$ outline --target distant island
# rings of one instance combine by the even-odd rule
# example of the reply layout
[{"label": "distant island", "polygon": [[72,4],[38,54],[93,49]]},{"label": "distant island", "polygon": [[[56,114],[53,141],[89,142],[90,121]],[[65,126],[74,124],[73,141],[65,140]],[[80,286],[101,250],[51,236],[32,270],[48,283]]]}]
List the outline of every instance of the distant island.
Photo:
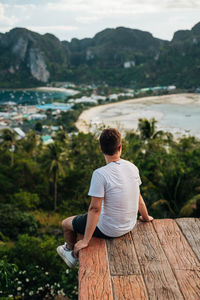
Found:
[{"label": "distant island", "polygon": [[78,84],[93,84],[132,88],[138,88],[174,84],[177,88],[188,89],[194,89],[199,88],[200,68],[200,21],[190,30],[180,30],[175,32],[171,41],[168,41],[156,38],[150,33],[145,31],[121,27],[114,29],[106,29],[98,33],[92,38],[77,39],[73,38],[70,42],[66,41],[61,41],[56,37],[49,33],[42,35],[28,30],[24,28],[15,28],[4,34],[0,32],[0,88],[23,88],[40,86],[55,81],[69,81]]}]

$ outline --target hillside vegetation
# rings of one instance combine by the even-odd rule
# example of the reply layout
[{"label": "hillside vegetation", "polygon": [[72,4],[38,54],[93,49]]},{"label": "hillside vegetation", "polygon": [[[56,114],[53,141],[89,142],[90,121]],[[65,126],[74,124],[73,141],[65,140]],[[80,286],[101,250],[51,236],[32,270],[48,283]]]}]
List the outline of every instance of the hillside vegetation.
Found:
[{"label": "hillside vegetation", "polygon": [[173,84],[180,88],[195,88],[199,87],[200,68],[200,22],[190,30],[180,30],[174,33],[174,37],[170,42],[153,37],[151,33],[135,29],[120,27],[113,29],[106,29],[98,33],[92,38],[87,38],[80,40],[75,38],[70,41],[59,41],[56,37],[51,34],[41,35],[23,28],[14,28],[10,32],[0,35],[0,81],[1,87],[7,88],[36,86],[55,81],[72,81],[76,83],[105,83],[111,86],[119,86],[136,88],[160,85],[168,85]]},{"label": "hillside vegetation", "polygon": [[[17,140],[14,134],[7,129],[3,131],[0,147],[0,237],[1,241],[0,250],[1,259],[0,264],[1,275],[0,280],[0,297],[8,297],[18,299],[41,299],[45,297],[52,300],[57,294],[66,295],[71,299],[77,299],[77,270],[68,270],[56,253],[56,247],[63,242],[61,223],[61,219],[87,211],[90,199],[87,195],[93,170],[105,164],[104,158],[99,149],[98,135],[101,129],[97,133],[67,135],[64,131],[58,132],[54,139],[54,143],[44,146],[33,131],[30,131],[26,138],[22,140]],[[149,121],[144,119],[139,121],[138,132],[129,131],[123,139],[123,153],[122,158],[127,159],[136,164],[139,168],[142,181],[141,192],[146,202],[150,214],[157,218],[200,217],[200,141],[193,137],[183,138],[174,141],[172,134],[156,130],[156,120]],[[11,146],[15,144],[15,152],[10,152]]]}]

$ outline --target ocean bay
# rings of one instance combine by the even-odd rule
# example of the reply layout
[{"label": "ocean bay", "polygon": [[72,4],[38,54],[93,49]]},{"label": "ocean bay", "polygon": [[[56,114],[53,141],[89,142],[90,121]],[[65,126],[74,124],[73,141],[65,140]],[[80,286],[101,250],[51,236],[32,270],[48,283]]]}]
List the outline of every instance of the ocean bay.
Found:
[{"label": "ocean bay", "polygon": [[13,102],[17,104],[26,105],[39,105],[44,104],[48,102],[52,102],[58,100],[64,101],[67,97],[71,95],[71,93],[66,90],[65,92],[64,90],[58,91],[56,88],[55,90],[51,89],[42,90],[40,89],[30,89],[10,90],[6,90],[1,89],[0,92],[0,104],[2,104],[6,102]]},{"label": "ocean bay", "polygon": [[157,129],[171,132],[176,136],[187,135],[195,135],[196,137],[200,137],[200,94],[175,94],[171,95],[150,97],[146,97],[138,99],[134,99],[116,103],[112,103],[104,106],[93,108],[82,113],[77,123],[78,129],[87,132],[89,124],[93,130],[97,126],[104,124],[107,126],[111,126],[119,128],[121,130],[137,130],[138,122],[138,118],[149,119],[155,118],[157,121]]}]

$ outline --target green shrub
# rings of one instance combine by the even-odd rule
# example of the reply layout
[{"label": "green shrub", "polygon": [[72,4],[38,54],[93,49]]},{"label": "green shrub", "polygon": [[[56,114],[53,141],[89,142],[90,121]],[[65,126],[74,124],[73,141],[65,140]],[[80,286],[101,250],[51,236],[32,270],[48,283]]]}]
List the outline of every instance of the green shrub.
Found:
[{"label": "green shrub", "polygon": [[11,291],[13,287],[13,279],[15,275],[18,270],[18,268],[15,264],[11,264],[6,261],[7,260],[2,259],[1,261],[0,259],[0,294],[1,300],[2,298],[1,296],[7,296],[9,295],[4,293],[10,291]]},{"label": "green shrub", "polygon": [[[23,296],[23,299],[42,299],[47,295],[51,300],[56,294],[66,295],[72,299],[77,299],[77,283],[78,269],[68,269],[56,252],[56,248],[59,244],[63,243],[63,239],[57,240],[55,236],[51,237],[45,235],[42,237],[32,237],[27,234],[19,235],[18,239],[13,246],[7,253],[8,258],[7,259],[9,263],[13,263],[17,265],[20,271],[13,278],[13,282],[12,289],[7,290],[7,293],[17,296]],[[5,248],[3,255],[5,255]]]},{"label": "green shrub", "polygon": [[52,278],[51,274],[42,267],[38,265],[27,265],[26,268],[20,269],[14,264],[8,263],[6,259],[0,261],[0,269],[1,273],[0,280],[0,299],[7,299],[6,296],[10,299],[38,300],[46,298],[49,299],[54,299],[56,295],[68,296],[72,299],[77,299],[77,291],[78,289],[75,280],[77,276],[77,270],[64,270],[59,274],[55,280]]},{"label": "green shrub", "polygon": [[32,193],[24,191],[20,189],[21,190],[17,193],[16,193],[10,197],[11,203],[18,207],[20,209],[24,210],[28,210],[37,208],[40,202],[40,200],[37,194]]},{"label": "green shrub", "polygon": [[38,230],[39,224],[33,216],[25,212],[22,212],[17,208],[12,205],[8,204],[1,204],[0,207],[0,224],[1,232],[6,236],[12,239],[16,239],[17,238],[19,234],[28,233],[29,235],[33,235],[37,234]]}]

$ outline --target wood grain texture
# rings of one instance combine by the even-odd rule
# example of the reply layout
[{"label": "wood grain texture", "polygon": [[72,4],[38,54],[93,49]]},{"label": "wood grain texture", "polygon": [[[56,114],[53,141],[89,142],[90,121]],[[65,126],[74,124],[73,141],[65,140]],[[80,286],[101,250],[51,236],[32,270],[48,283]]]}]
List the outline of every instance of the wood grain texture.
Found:
[{"label": "wood grain texture", "polygon": [[88,247],[80,251],[79,258],[79,300],[113,300],[111,280],[110,276],[106,245],[105,240],[96,238],[93,237]]},{"label": "wood grain texture", "polygon": [[148,296],[143,279],[144,278],[140,275],[131,275],[127,276],[113,276],[112,279],[113,290],[114,298],[116,300],[149,300]]},{"label": "wood grain texture", "polygon": [[192,249],[200,261],[200,218],[178,218],[180,219],[176,219],[176,221],[179,227],[180,227],[183,234],[186,238]]},{"label": "wood grain texture", "polygon": [[138,221],[132,232],[131,232],[136,251],[141,268],[148,294],[150,300],[158,299],[161,300],[180,300],[184,299],[180,290],[176,279],[169,264],[166,256],[162,248],[152,223],[143,223]]},{"label": "wood grain texture", "polygon": [[132,232],[122,237],[106,241],[101,239],[92,238],[89,247],[80,251],[79,258],[79,300],[166,300],[200,300],[200,264],[199,259],[200,253],[200,219],[188,218],[183,218],[174,220],[169,219],[155,220],[149,223],[143,223],[138,221]]},{"label": "wood grain texture", "polygon": [[192,270],[175,270],[176,276],[178,280],[180,286],[185,298],[185,300],[199,300],[200,298],[200,273]]},{"label": "wood grain texture", "polygon": [[108,255],[110,268],[111,275],[126,275],[137,274],[141,274],[140,267],[138,261],[137,256],[135,252],[134,246],[131,235],[130,233],[127,234],[121,237],[109,240],[106,241],[108,251]]},{"label": "wood grain texture", "polygon": [[193,299],[198,300],[200,299],[200,264],[198,259],[185,238],[180,229],[174,220],[155,220],[154,225],[163,248],[174,272],[178,281],[181,290],[185,298],[185,299],[189,300]]},{"label": "wood grain texture", "polygon": [[174,220],[170,219],[163,219],[161,220],[154,220],[153,224],[157,233],[162,246],[171,265],[173,269],[184,270],[190,269],[191,270],[197,270],[200,266],[198,258],[197,258],[180,229]]}]

